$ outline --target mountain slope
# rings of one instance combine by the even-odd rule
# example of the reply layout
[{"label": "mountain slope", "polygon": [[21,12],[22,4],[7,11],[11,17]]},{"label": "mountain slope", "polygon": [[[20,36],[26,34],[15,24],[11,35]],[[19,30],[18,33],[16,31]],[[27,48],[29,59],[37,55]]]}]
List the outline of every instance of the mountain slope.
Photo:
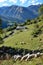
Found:
[{"label": "mountain slope", "polygon": [[5,20],[17,21],[15,20],[20,21],[24,21],[28,19],[32,19],[38,16],[38,12],[37,14],[38,10],[38,7],[39,9],[40,5],[35,6],[35,5],[27,7],[28,8],[24,7],[17,6],[11,5],[13,6],[5,7],[0,8],[0,16],[3,18],[5,18]]},{"label": "mountain slope", "polygon": [[[34,20],[34,21],[38,21],[39,22],[34,23],[32,19],[31,22],[32,20],[32,24],[28,25],[29,24],[24,25],[28,28],[27,29],[13,30],[14,33],[10,35],[10,33],[13,31],[6,32],[6,34],[8,37],[4,38],[4,43],[1,45],[4,46],[2,45],[6,46],[10,46],[16,48],[14,47],[19,48],[21,48],[34,50],[39,49],[43,49],[43,16],[38,17],[40,18]],[[5,37],[5,33],[4,32],[4,37]],[[39,21],[39,20],[40,20],[41,21]],[[34,34],[34,32],[35,32],[35,33]],[[35,36],[34,37],[34,35],[35,35]],[[36,36],[37,36],[37,37],[36,38]]]},{"label": "mountain slope", "polygon": [[[37,17],[38,15],[38,10],[40,6],[41,5],[32,5],[28,7],[24,7],[12,5],[13,6],[0,7],[0,16],[5,24],[6,25],[8,25],[6,24],[10,21],[11,22],[17,21],[15,22],[21,23],[27,20],[28,19],[32,19]],[[6,21],[7,23],[5,23]],[[6,26],[5,26],[5,27],[6,27]]]}]

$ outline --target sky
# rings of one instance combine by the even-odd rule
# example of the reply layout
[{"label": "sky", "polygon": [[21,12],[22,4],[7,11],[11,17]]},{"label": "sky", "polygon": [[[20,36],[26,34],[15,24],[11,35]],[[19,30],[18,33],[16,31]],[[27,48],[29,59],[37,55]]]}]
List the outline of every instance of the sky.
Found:
[{"label": "sky", "polygon": [[0,0],[0,7],[5,6],[17,5],[20,6],[27,7],[31,5],[34,5],[43,4],[43,0]]}]

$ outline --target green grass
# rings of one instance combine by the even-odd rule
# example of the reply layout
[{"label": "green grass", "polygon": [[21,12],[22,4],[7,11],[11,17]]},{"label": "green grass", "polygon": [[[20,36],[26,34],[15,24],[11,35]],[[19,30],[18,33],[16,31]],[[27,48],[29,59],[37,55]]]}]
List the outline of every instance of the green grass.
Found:
[{"label": "green grass", "polygon": [[[28,30],[20,32],[21,31],[18,31],[4,40],[4,43],[1,45],[0,46],[4,46],[2,45],[7,46],[8,46],[20,48],[31,49],[42,49],[43,47],[43,34],[40,34],[37,38],[33,38],[32,35],[33,30],[34,32],[34,28],[35,24],[30,24],[32,25],[26,25],[28,28]],[[43,26],[43,21],[37,23],[39,26]],[[27,44],[22,44],[19,42],[25,42]],[[8,35],[10,32],[7,33],[7,34]],[[41,41],[39,40],[42,39]],[[43,30],[43,29],[42,28],[42,30]]]},{"label": "green grass", "polygon": [[43,57],[38,57],[40,58],[34,58],[28,61],[22,61],[22,62],[18,60],[16,62],[13,60],[12,59],[8,60],[0,61],[0,65],[43,65]]},{"label": "green grass", "polygon": [[[4,45],[5,46],[9,46],[7,47],[11,46],[13,48],[21,48],[33,50],[34,48],[34,50],[39,49],[43,49],[43,34],[42,32],[39,36],[38,34],[38,37],[35,37],[33,38],[32,34],[34,30],[35,26],[35,23],[29,25],[25,25],[28,27],[28,30],[20,32],[22,31],[18,30],[20,31],[16,31],[16,33],[14,33],[14,34],[9,36],[9,37],[5,39],[3,44],[0,45],[0,47]],[[36,58],[31,59],[31,60],[26,62],[24,61],[20,62],[19,60],[15,62],[13,59],[7,60],[0,60],[0,65],[43,65],[43,55],[42,57]],[[39,27],[43,26],[43,21],[39,21],[41,22],[37,22],[37,23],[39,26]],[[11,33],[11,30],[10,32],[7,32],[6,35],[10,35],[8,34]],[[27,44],[22,44],[19,42],[25,42]],[[42,27],[42,31],[43,33],[43,29]],[[4,33],[3,36],[5,35]],[[40,39],[41,39],[41,40],[40,41]]]}]

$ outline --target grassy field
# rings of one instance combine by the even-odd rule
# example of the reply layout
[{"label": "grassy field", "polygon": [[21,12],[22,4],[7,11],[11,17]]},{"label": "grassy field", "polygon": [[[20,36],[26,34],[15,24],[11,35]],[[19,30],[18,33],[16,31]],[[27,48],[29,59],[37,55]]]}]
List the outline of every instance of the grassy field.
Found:
[{"label": "grassy field", "polygon": [[[4,39],[4,43],[0,45],[0,47],[3,46],[9,46],[7,47],[11,46],[13,48],[21,48],[33,50],[39,49],[43,49],[43,27],[42,29],[42,33],[37,36],[39,37],[33,37],[33,35],[32,34],[35,28],[36,23],[35,25],[34,23],[30,25],[26,25],[26,27],[29,29],[25,30],[20,31],[20,30],[15,32],[15,30],[13,34],[8,37],[9,38]],[[26,62],[24,60],[23,62],[17,61],[16,62],[12,59],[8,60],[0,60],[0,65],[43,65],[43,55],[42,57],[36,58],[34,58]],[[43,21],[41,21],[37,23],[39,26],[39,27],[43,26]],[[25,44],[21,44],[21,42],[25,42]],[[11,32],[9,32],[5,34],[7,34],[7,35]]]},{"label": "grassy field", "polygon": [[[39,35],[38,36],[38,37],[33,38],[32,33],[34,30],[34,28],[35,24],[30,24],[32,25],[27,25],[28,29],[25,31],[26,30],[20,31],[21,30],[17,31],[15,31],[17,32],[13,34],[8,37],[9,38],[4,39],[4,43],[1,45],[0,46],[4,46],[2,45],[7,46],[8,46],[20,48],[31,49],[42,49],[43,47],[43,33]],[[37,23],[40,27],[43,26],[42,22],[43,24],[43,21],[42,21]],[[21,42],[25,42],[25,44],[21,44]],[[41,42],[40,40],[41,38]],[[42,29],[43,31],[43,28]],[[8,34],[8,33],[7,32],[7,34]]]},{"label": "grassy field", "polygon": [[19,60],[15,62],[15,61],[11,59],[9,60],[0,61],[0,65],[43,65],[43,57],[38,57],[40,58],[34,58],[28,61],[24,61],[20,62]]}]

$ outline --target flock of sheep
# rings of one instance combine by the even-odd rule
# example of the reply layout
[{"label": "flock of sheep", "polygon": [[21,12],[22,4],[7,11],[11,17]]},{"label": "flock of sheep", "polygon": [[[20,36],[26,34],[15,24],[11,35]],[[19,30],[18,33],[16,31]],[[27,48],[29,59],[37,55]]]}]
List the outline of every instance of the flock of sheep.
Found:
[{"label": "flock of sheep", "polygon": [[15,61],[19,59],[21,61],[25,60],[26,61],[27,61],[32,58],[36,58],[42,56],[43,54],[43,53],[37,52],[36,54],[32,53],[34,54],[29,54],[29,53],[23,56],[19,55],[14,55],[13,57]]},{"label": "flock of sheep", "polygon": [[5,46],[1,46],[3,47],[0,47],[0,60],[2,60],[11,59],[11,58],[15,60],[15,61],[18,60],[23,61],[23,60],[27,61],[33,58],[36,58],[42,56],[43,58],[43,49],[38,50],[34,50],[22,49],[17,48],[19,49],[15,48],[13,48]]}]

